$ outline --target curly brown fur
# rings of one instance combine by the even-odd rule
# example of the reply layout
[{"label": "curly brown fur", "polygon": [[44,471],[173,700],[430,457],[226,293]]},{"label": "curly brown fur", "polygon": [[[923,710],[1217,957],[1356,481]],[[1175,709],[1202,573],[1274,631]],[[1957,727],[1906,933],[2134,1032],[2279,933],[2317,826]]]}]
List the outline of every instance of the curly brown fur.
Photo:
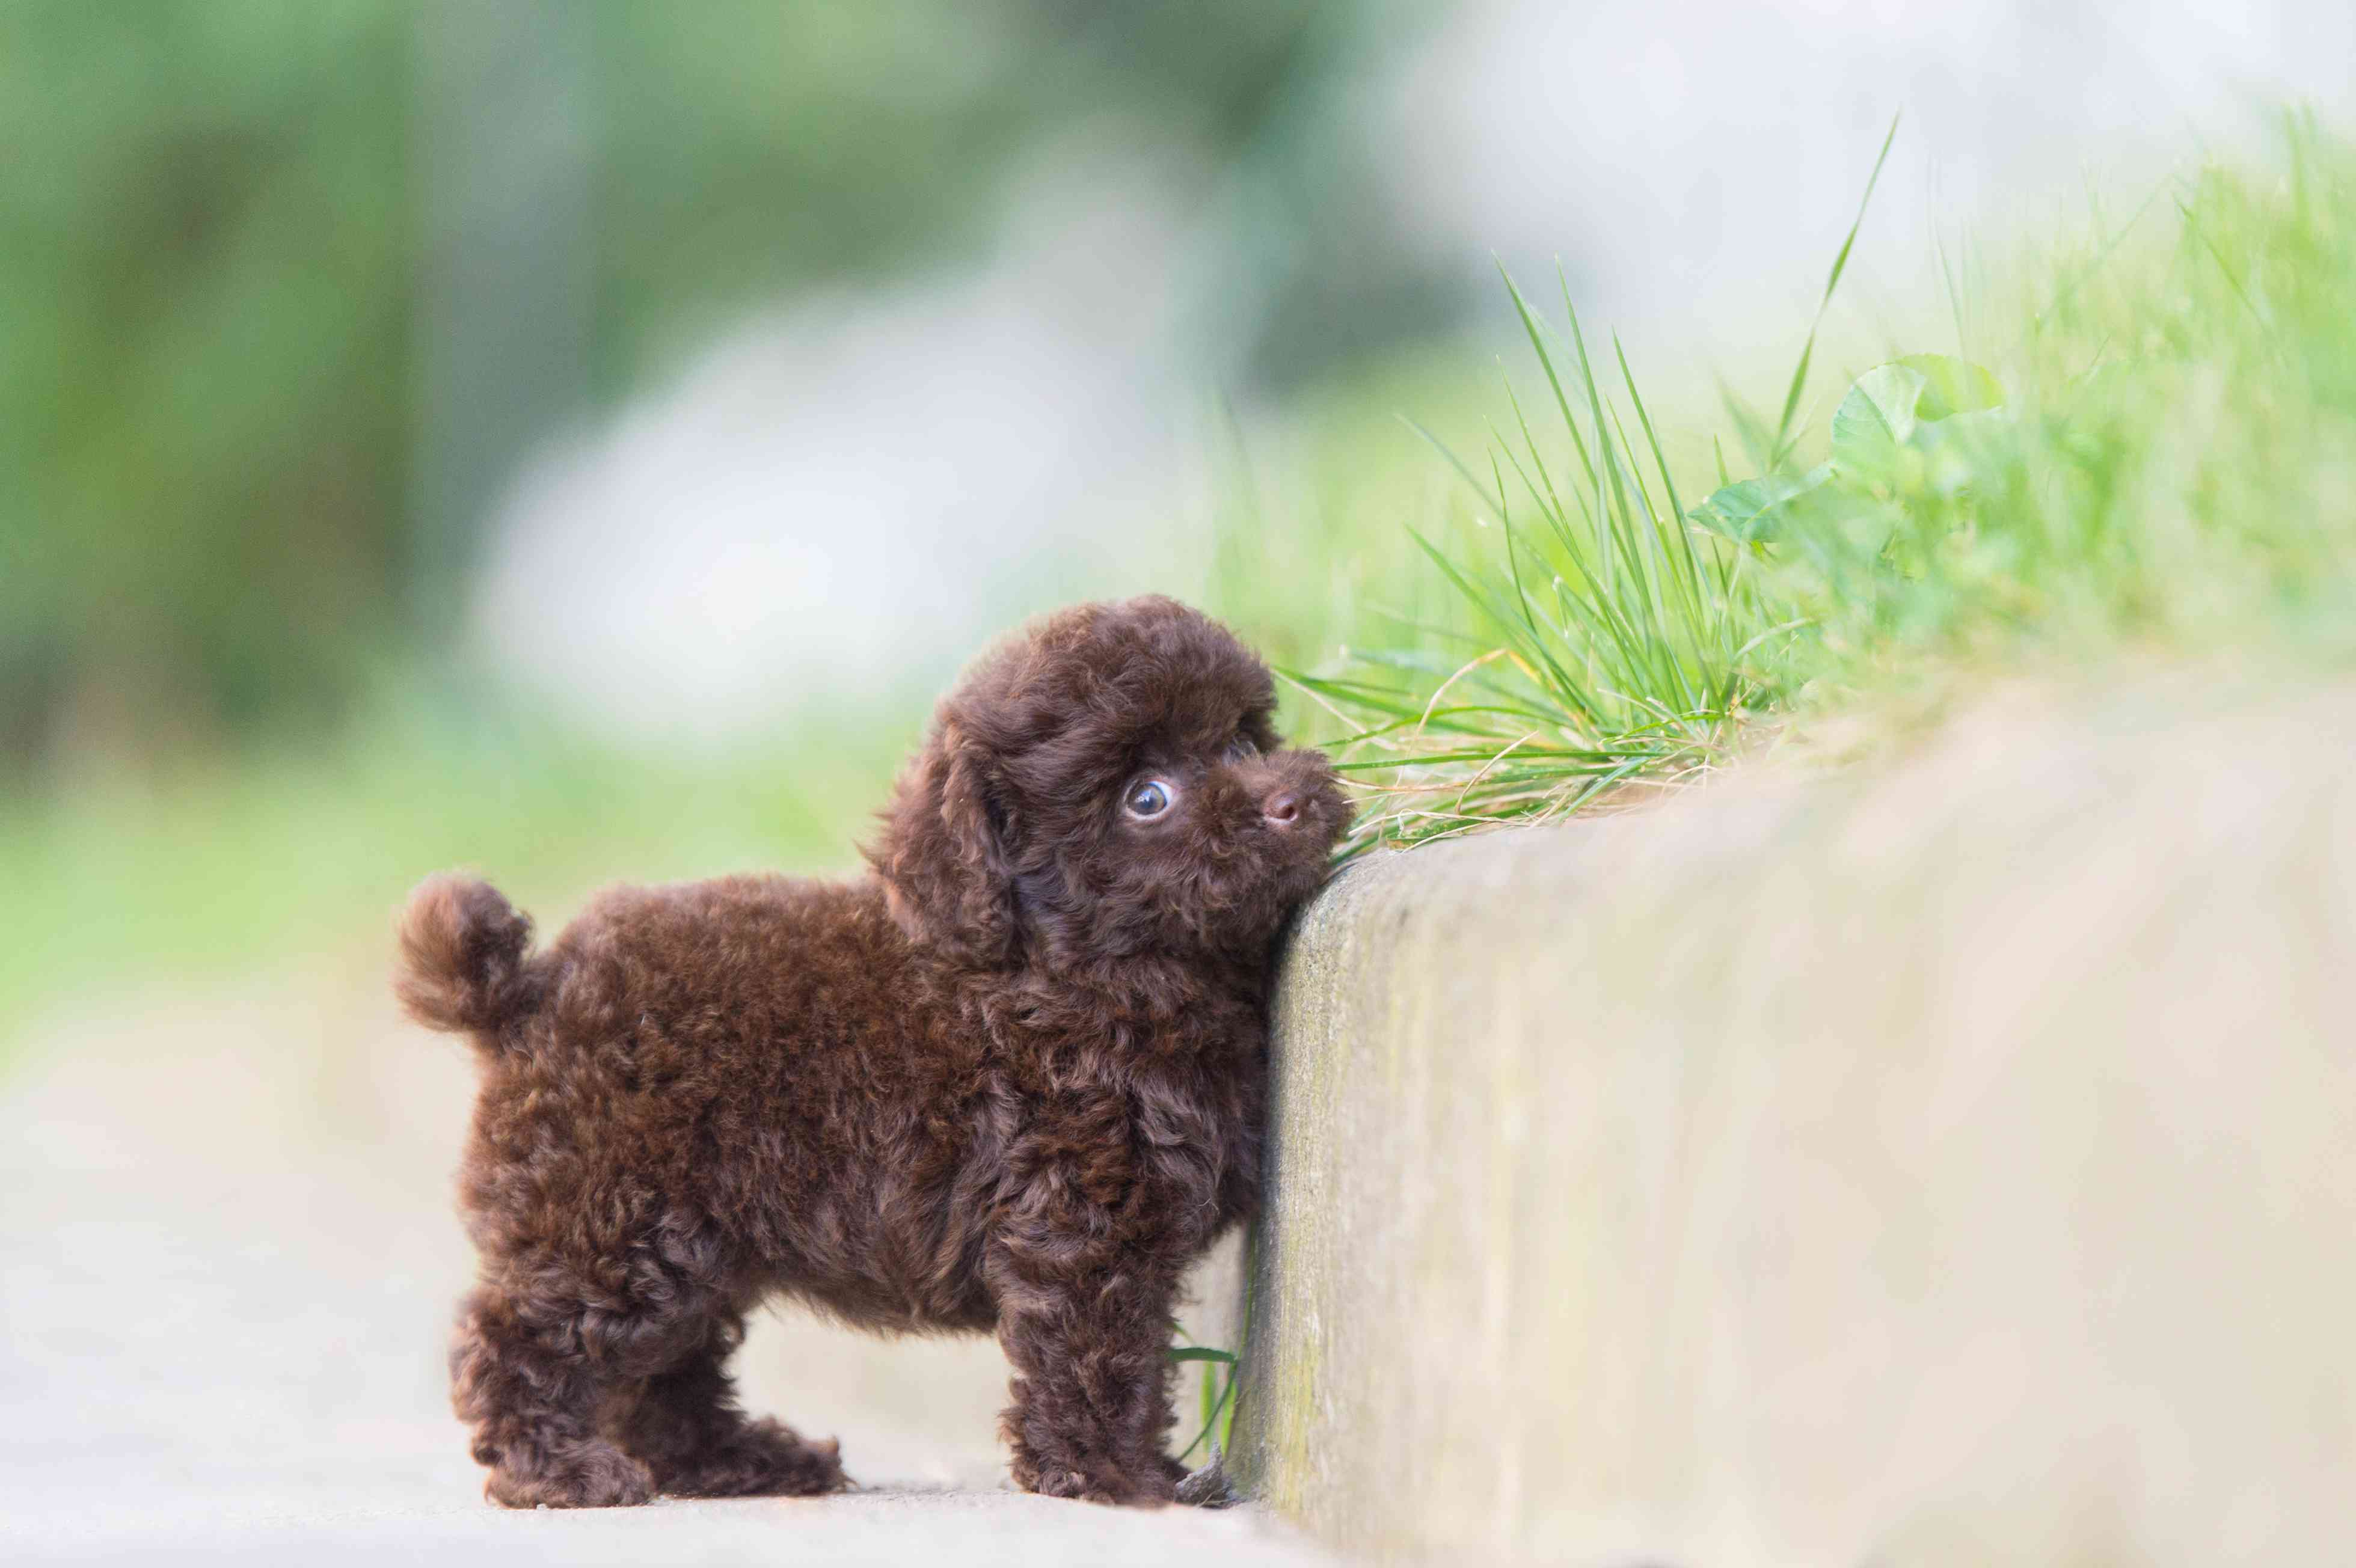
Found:
[{"label": "curly brown fur", "polygon": [[473,1034],[484,1076],[460,1179],[461,1206],[482,1264],[452,1349],[454,1395],[495,1499],[517,1507],[629,1504],[655,1496],[822,1492],[844,1483],[833,1447],[739,1412],[723,1366],[755,1304],[785,1296],[871,1330],[994,1332],[1015,1373],[1001,1430],[1025,1489],[1113,1503],[1162,1504],[1175,1496],[1166,1337],[1182,1272],[1258,1200],[1267,992],[1279,928],[1321,880],[1346,810],[1321,754],[1277,749],[1268,670],[1224,628],[1168,599],[1066,610],[991,652],[955,688],[898,783],[862,880],[836,884],[760,875],[605,893],[542,954],[526,956],[529,924],[485,883],[440,877],[418,889],[403,922],[400,997],[420,1023]]}]

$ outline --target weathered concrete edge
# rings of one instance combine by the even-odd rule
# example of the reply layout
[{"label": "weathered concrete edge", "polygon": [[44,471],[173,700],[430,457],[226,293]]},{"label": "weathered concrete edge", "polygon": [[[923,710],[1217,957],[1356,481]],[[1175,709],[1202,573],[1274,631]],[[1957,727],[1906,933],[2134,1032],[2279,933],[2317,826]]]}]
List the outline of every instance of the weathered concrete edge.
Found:
[{"label": "weathered concrete edge", "polygon": [[[1355,867],[1303,915],[1279,994],[1271,1199],[1259,1228],[1236,1469],[1260,1496],[1338,1546],[1395,1558],[1555,1562],[1682,1552],[1708,1562],[1969,1561],[1987,1552],[2190,1562],[2350,1545],[2329,1482],[2356,1462],[2356,1359],[2337,1322],[2356,1315],[2356,1098],[2335,976],[2356,960],[2356,704],[2343,689],[2272,704],[2178,694],[1971,718],[1912,759],[1847,780],[1740,784],[1680,807],[1532,834],[1501,833]],[[2236,1158],[2264,1167],[2264,1185],[2220,1183]],[[2233,1257],[2244,1287],[2220,1285],[2219,1258]]]}]

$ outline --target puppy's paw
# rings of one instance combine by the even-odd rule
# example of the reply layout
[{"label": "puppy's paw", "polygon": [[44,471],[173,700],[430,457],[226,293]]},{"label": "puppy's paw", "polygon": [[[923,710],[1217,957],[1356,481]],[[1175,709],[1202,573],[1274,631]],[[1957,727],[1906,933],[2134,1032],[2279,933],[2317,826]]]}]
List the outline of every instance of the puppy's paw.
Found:
[{"label": "puppy's paw", "polygon": [[661,1490],[678,1497],[812,1496],[841,1489],[849,1484],[841,1464],[839,1445],[835,1440],[808,1441],[772,1419],[750,1423],[669,1468],[661,1478]]},{"label": "puppy's paw", "polygon": [[1050,1466],[1018,1467],[1013,1477],[1023,1489],[1040,1495],[1108,1505],[1160,1509],[1174,1500],[1175,1485],[1170,1477],[1160,1473],[1141,1479],[1113,1472],[1092,1474],[1079,1469]]},{"label": "puppy's paw", "polygon": [[633,1507],[648,1501],[657,1494],[653,1476],[647,1467],[608,1442],[590,1439],[560,1448],[526,1466],[503,1462],[494,1468],[484,1488],[488,1499],[510,1509]]}]

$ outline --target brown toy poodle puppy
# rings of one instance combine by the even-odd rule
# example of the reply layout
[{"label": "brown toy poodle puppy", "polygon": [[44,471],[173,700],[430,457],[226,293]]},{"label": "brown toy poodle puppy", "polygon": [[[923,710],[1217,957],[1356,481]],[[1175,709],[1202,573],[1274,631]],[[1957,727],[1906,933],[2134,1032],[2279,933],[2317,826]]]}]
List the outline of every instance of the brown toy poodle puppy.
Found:
[{"label": "brown toy poodle puppy", "polygon": [[420,1023],[471,1035],[484,1072],[459,1185],[481,1281],[462,1305],[451,1358],[455,1400],[494,1499],[512,1507],[635,1505],[654,1497],[819,1493],[844,1484],[836,1448],[739,1410],[724,1365],[755,1305],[783,1296],[873,1331],[995,1333],[1015,1374],[1001,1427],[1020,1486],[1047,1495],[1142,1505],[1171,1501],[1183,1470],[1164,1456],[1173,1371],[1164,1353],[1182,1272],[1255,1204],[1260,1179],[1266,1004],[1279,928],[1322,880],[1347,811],[1321,753],[1277,749],[1268,669],[1224,627],[1169,599],[1147,598],[1059,612],[984,656],[940,705],[927,740],[903,771],[861,880],[834,883],[759,875],[604,893],[545,950],[528,953],[530,923],[486,883],[444,875],[422,885],[402,917],[400,999]]}]

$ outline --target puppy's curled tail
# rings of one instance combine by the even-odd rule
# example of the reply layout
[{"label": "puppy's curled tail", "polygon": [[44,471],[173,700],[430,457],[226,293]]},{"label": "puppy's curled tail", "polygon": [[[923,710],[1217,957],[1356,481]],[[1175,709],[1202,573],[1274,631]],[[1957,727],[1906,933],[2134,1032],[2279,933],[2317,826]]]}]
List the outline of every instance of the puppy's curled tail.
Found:
[{"label": "puppy's curled tail", "polygon": [[393,983],[397,997],[411,1019],[431,1029],[473,1033],[479,1047],[494,1052],[504,1046],[507,1026],[536,1009],[541,987],[537,966],[525,960],[532,923],[493,887],[478,880],[445,873],[428,878],[411,896],[400,923],[401,965]]}]

